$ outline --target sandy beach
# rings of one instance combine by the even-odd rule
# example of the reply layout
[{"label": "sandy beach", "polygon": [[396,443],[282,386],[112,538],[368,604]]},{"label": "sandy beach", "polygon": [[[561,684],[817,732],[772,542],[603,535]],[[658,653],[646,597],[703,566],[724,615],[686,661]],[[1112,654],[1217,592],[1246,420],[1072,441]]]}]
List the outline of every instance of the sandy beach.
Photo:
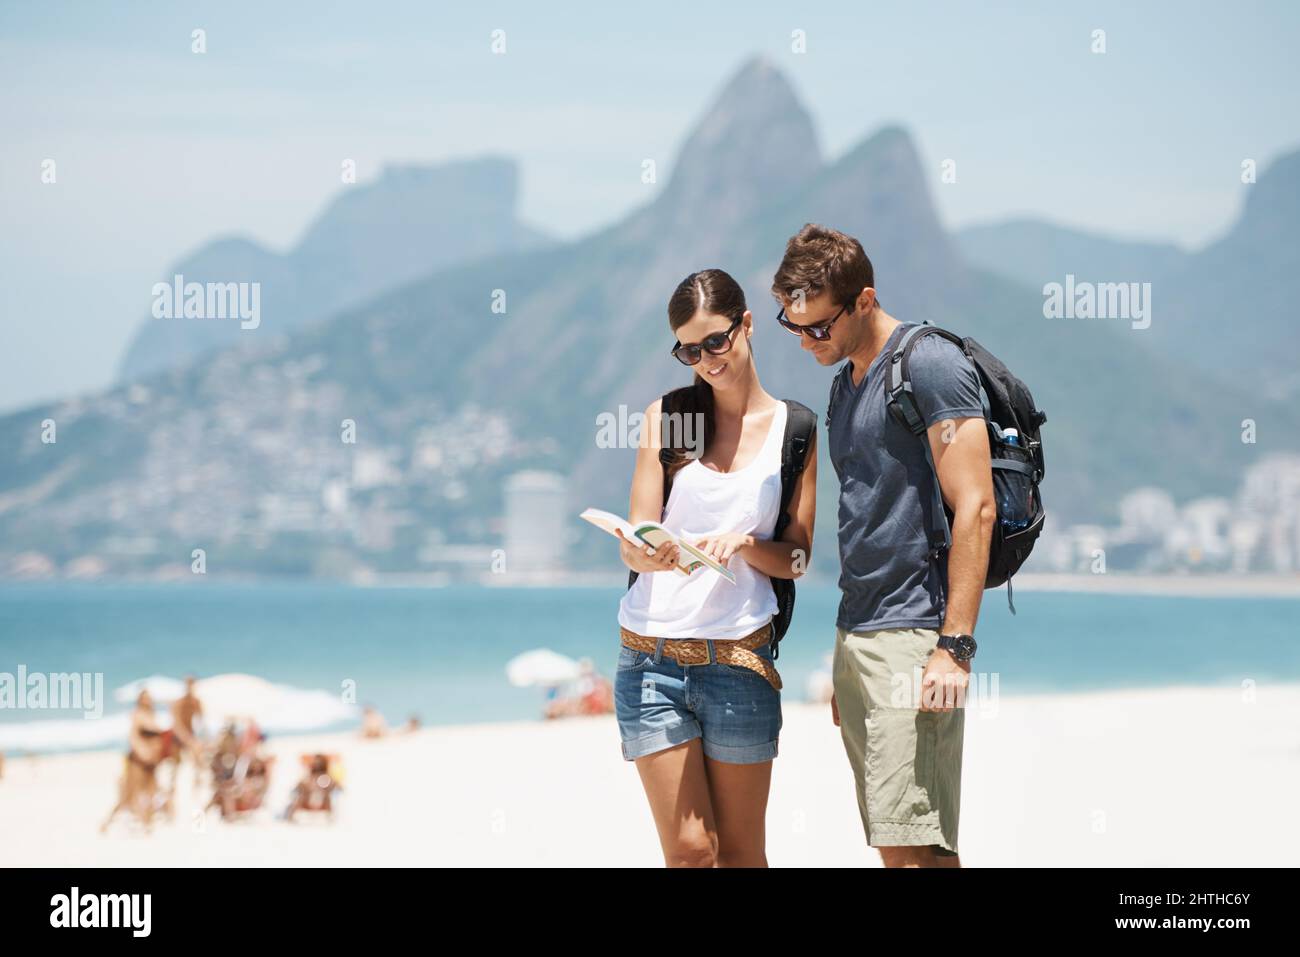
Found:
[{"label": "sandy beach", "polygon": [[[434,728],[371,742],[350,734],[279,737],[269,743],[281,766],[273,779],[271,807],[279,811],[294,781],[299,753],[312,750],[338,751],[346,761],[346,790],[337,821],[285,824],[267,810],[234,825],[196,812],[208,795],[191,792],[192,769],[183,770],[176,819],[145,835],[122,817],[105,837],[96,830],[111,804],[122,759],[117,751],[7,759],[0,785],[0,866],[444,865],[493,866],[660,866],[658,843],[634,766],[621,760],[615,721],[602,717]],[[1196,688],[1012,697],[971,709],[967,719],[960,846],[966,866],[1221,866],[1286,865],[1300,852],[1300,832],[1288,820],[1300,779],[1300,685],[1261,685],[1251,697],[1238,688]],[[772,866],[878,866],[877,856],[863,841],[848,764],[826,707],[788,703],[768,816],[768,856]]]}]

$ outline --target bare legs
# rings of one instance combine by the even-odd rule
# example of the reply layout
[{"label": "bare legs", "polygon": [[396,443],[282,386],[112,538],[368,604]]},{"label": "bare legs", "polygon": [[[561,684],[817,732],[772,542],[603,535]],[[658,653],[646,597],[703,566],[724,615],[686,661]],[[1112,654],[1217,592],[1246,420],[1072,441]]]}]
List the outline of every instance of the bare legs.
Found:
[{"label": "bare legs", "polygon": [[921,845],[917,846],[899,846],[878,848],[885,867],[930,867],[961,868],[960,860],[957,855],[937,854],[933,845]]},{"label": "bare legs", "polygon": [[765,867],[765,817],[773,762],[769,761],[756,764],[730,764],[706,758],[699,738],[635,761],[652,810],[667,867]]}]

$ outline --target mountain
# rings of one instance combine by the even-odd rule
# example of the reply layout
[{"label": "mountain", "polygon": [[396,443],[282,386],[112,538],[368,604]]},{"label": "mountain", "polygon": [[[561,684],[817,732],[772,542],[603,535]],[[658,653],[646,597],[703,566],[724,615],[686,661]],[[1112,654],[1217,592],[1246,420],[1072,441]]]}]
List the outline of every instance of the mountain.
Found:
[{"label": "mountain", "polygon": [[1050,282],[1063,282],[1067,272],[1089,282],[1120,281],[1151,281],[1168,275],[1184,264],[1189,257],[1185,251],[1172,244],[1124,241],[1036,220],[1014,219],[1000,222],[963,228],[954,235],[962,254],[972,265],[1039,289]]},{"label": "mountain", "polygon": [[1029,219],[965,228],[956,237],[966,261],[1039,290],[1047,283],[1064,283],[1067,274],[1091,283],[1151,283],[1151,326],[1140,332],[1152,349],[1202,373],[1243,382],[1273,400],[1291,400],[1300,395],[1300,328],[1292,319],[1300,256],[1296,223],[1300,223],[1300,150],[1282,156],[1263,172],[1256,183],[1242,186],[1247,193],[1241,214],[1222,237],[1198,251],[1187,252],[1168,244],[1119,241]]},{"label": "mountain", "polygon": [[[346,187],[307,229],[297,246],[283,255],[242,237],[215,240],[170,266],[160,280],[169,284],[180,274],[185,282],[260,283],[261,335],[286,334],[303,325],[346,310],[385,290],[437,269],[500,251],[526,249],[546,242],[542,235],[517,221],[517,171],[513,160],[484,158],[429,167],[389,166],[373,182]],[[182,366],[215,349],[236,345],[249,334],[235,321],[188,322],[150,317],[143,320],[121,361],[120,380],[130,381],[160,370]]]},{"label": "mountain", "polygon": [[1246,186],[1246,199],[1241,216],[1222,238],[1193,255],[1166,276],[1162,284],[1151,329],[1156,346],[1177,359],[1211,374],[1240,382],[1264,396],[1293,402],[1300,394],[1300,328],[1294,317],[1300,270],[1300,243],[1296,237],[1300,216],[1300,150],[1281,157],[1260,174],[1257,183]]},{"label": "mountain", "polygon": [[[806,221],[822,221],[860,237],[874,262],[881,301],[899,319],[931,320],[980,339],[1026,380],[1048,415],[1045,500],[1054,522],[1109,519],[1120,496],[1138,485],[1162,485],[1177,497],[1231,492],[1252,449],[1238,440],[1243,409],[1289,448],[1300,444],[1300,414],[1234,383],[1194,375],[1122,322],[1044,319],[1042,290],[971,266],[940,224],[914,143],[900,127],[880,129],[833,162],[822,159],[812,122],[779,70],[760,58],[739,69],[687,136],[669,181],[654,199],[608,227],[574,242],[491,255],[435,271],[286,337],[250,337],[247,344],[107,392],[0,418],[0,446],[16,451],[0,469],[0,570],[36,550],[61,569],[89,554],[114,571],[186,570],[193,548],[204,548],[211,572],[347,575],[358,570],[427,570],[449,544],[500,544],[503,480],[523,468],[548,468],[567,475],[572,516],[588,505],[624,511],[635,448],[601,446],[598,416],[626,417],[692,375],[672,358],[665,303],[676,284],[691,271],[717,265],[740,279],[755,317],[754,349],[765,387],[775,395],[802,400],[823,417],[831,370],[819,368],[777,324],[768,286],[788,237]],[[837,489],[823,444],[815,573],[834,574]],[[577,561],[608,564],[609,541],[574,522]],[[40,442],[40,422],[58,423],[58,443]]]}]

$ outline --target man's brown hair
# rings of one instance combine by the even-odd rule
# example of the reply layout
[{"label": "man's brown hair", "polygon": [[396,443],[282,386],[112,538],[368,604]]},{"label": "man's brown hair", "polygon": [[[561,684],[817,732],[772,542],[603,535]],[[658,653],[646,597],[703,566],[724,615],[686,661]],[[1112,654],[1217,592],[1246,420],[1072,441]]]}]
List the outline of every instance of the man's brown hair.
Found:
[{"label": "man's brown hair", "polygon": [[783,259],[774,277],[771,289],[773,296],[780,301],[795,299],[801,289],[805,299],[812,299],[827,290],[836,306],[854,303],[863,288],[874,287],[874,271],[870,261],[858,240],[832,228],[809,223],[788,241]]}]

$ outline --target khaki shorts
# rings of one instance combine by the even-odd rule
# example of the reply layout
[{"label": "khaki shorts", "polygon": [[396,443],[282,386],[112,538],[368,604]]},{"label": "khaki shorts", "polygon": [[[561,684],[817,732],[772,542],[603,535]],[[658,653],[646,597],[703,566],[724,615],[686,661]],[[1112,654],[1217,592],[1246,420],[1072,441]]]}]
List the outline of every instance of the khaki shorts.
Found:
[{"label": "khaki shorts", "polygon": [[858,805],[868,843],[874,847],[936,845],[943,852],[957,853],[961,770],[965,709],[960,707],[948,712],[921,712],[918,707],[920,675],[937,644],[938,632],[930,628],[848,632],[837,627],[833,669],[833,679],[843,742],[856,779]]}]

